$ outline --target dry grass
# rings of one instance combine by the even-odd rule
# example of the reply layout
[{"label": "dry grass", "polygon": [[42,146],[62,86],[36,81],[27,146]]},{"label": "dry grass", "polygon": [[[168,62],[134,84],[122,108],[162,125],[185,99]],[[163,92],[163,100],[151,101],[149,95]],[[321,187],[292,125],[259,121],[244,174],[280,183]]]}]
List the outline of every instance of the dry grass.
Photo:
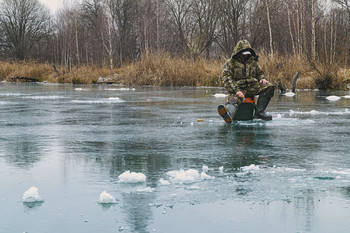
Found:
[{"label": "dry grass", "polygon": [[143,57],[140,61],[125,66],[119,71],[118,80],[121,83],[128,85],[144,85],[167,86],[216,86],[220,84],[221,67],[221,63],[217,61],[208,61],[204,59],[199,59],[195,61],[185,58],[173,58],[169,55],[165,53],[158,55],[151,55],[147,57]]},{"label": "dry grass", "polygon": [[8,62],[0,62],[0,80],[7,80],[12,77],[26,77],[42,79],[50,74],[52,69],[50,65],[46,64],[39,64],[35,62],[31,61],[29,62],[22,62],[18,63]]},{"label": "dry grass", "polygon": [[57,67],[57,73],[53,66],[48,64],[42,64],[31,61],[27,62],[21,62],[17,63],[9,62],[0,62],[0,80],[4,80],[11,81],[11,78],[16,77],[36,78],[40,81],[45,81],[55,83],[63,83],[86,84],[93,83],[97,82],[99,76],[106,76],[111,72],[107,69],[104,69],[93,67],[82,66],[78,67],[74,67],[69,71],[64,67]]},{"label": "dry grass", "polygon": [[[109,78],[120,84],[129,85],[178,86],[222,86],[221,80],[222,70],[222,66],[226,60],[215,60],[197,59],[196,61],[186,58],[175,58],[166,53],[160,54],[153,54],[147,57],[143,57],[138,61],[123,66],[114,70],[114,75],[109,74],[111,70],[97,67],[89,66],[72,67],[69,71],[64,67],[58,65],[56,71],[51,64],[40,64],[32,61],[19,63],[7,62],[0,62],[0,80],[10,80],[11,77],[21,77],[36,78],[40,81],[59,83],[87,84],[96,83],[99,77]],[[305,58],[297,56],[281,56],[277,54],[272,57],[263,52],[259,52],[260,58],[259,63],[269,80],[275,84],[279,78],[286,89],[291,88],[292,78],[295,73],[299,70],[300,74],[296,88],[301,89],[313,89],[318,88],[321,76],[310,64]],[[332,85],[328,88],[339,89],[344,89],[350,82],[350,69],[340,69],[335,73],[331,73]],[[325,70],[322,64],[317,64],[318,70]],[[326,74],[324,77],[329,78]]]},{"label": "dry grass", "polygon": [[292,87],[292,79],[295,73],[299,71],[300,75],[297,84],[297,88],[304,89],[315,89],[316,87],[314,77],[315,77],[315,73],[309,65],[308,60],[300,56],[281,56],[278,54],[276,54],[272,57],[266,53],[262,52],[259,62],[263,70],[271,82],[276,83],[278,79],[282,82],[283,86],[288,89]]}]

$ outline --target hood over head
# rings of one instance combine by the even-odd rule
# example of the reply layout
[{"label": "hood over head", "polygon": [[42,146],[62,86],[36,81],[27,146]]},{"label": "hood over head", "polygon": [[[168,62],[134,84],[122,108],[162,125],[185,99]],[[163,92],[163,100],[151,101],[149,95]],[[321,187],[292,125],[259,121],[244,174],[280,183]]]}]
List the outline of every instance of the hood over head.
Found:
[{"label": "hood over head", "polygon": [[247,40],[242,40],[238,42],[233,51],[231,58],[235,58],[238,55],[242,53],[247,51],[251,53],[252,56],[257,58],[257,56],[255,52],[252,48],[250,44]]}]

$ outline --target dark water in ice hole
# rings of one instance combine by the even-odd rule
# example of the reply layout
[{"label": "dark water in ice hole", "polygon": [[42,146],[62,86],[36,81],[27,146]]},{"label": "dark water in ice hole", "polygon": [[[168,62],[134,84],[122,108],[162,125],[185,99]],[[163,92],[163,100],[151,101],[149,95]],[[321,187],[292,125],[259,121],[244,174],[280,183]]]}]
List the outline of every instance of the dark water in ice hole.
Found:
[{"label": "dark water in ice hole", "polygon": [[[128,88],[116,86],[81,86],[38,84],[18,84],[0,83],[0,232],[26,232],[31,233],[64,232],[245,232],[348,232],[350,227],[350,100],[347,92],[297,91],[295,97],[279,96],[277,92],[268,109],[275,119],[269,123],[257,120],[235,123],[228,127],[216,113],[216,106],[223,102],[225,98],[213,96],[226,91],[216,88],[160,88],[142,87]],[[145,182],[136,184],[120,183],[119,176],[126,171],[142,173],[147,177]],[[23,193],[33,186],[37,187],[44,202],[23,204],[22,199]],[[117,199],[116,205],[102,205],[97,203],[100,193],[105,190]],[[339,101],[327,101],[326,96],[335,95],[342,97]],[[191,171],[196,176],[183,176]]]}]

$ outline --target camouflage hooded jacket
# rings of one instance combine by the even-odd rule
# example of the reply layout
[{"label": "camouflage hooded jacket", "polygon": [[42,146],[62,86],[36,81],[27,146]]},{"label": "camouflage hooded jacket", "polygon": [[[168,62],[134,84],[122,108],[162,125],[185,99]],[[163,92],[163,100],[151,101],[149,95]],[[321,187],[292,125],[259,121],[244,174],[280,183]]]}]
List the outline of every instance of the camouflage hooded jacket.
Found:
[{"label": "camouflage hooded jacket", "polygon": [[[247,90],[259,84],[260,80],[265,78],[264,74],[257,62],[258,61],[258,57],[255,52],[251,47],[248,41],[244,40],[240,40],[237,44],[230,59],[226,61],[223,67],[223,83],[230,95],[235,95],[238,91]],[[248,51],[252,54],[244,61],[242,58],[241,54],[246,51]]]}]

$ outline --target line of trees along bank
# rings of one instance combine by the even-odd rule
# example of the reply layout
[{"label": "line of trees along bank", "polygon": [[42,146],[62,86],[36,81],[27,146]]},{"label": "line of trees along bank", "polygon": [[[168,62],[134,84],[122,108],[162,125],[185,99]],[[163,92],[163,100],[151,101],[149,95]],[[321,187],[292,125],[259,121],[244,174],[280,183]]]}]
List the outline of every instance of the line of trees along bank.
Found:
[{"label": "line of trees along bank", "polygon": [[350,40],[350,0],[189,0],[84,0],[79,3],[63,6],[53,15],[37,0],[1,0],[0,19],[0,56],[2,60],[28,60],[33,59],[39,62],[47,62],[68,67],[86,65],[114,68],[121,66],[126,62],[131,62],[149,54],[166,52],[174,56],[196,59],[200,57],[219,58],[229,56],[238,40],[247,38],[255,49],[271,54],[290,55],[309,55],[309,59],[340,63],[344,66],[349,66]]}]

